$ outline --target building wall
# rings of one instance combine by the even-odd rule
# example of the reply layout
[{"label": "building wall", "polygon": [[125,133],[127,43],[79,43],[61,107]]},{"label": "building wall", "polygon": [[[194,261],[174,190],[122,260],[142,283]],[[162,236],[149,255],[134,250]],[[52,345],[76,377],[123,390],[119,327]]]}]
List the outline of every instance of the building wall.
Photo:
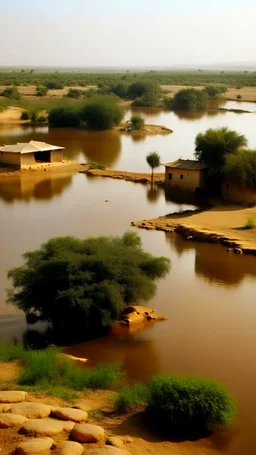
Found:
[{"label": "building wall", "polygon": [[15,166],[20,168],[21,163],[20,162],[20,154],[16,153],[0,152],[0,163],[2,163],[8,165]]},{"label": "building wall", "polygon": [[63,159],[63,150],[53,150],[55,151],[51,151],[50,158],[50,162],[61,162]]},{"label": "building wall", "polygon": [[25,167],[33,165],[36,163],[34,155],[34,153],[29,153],[21,155],[21,167]]},{"label": "building wall", "polygon": [[[178,188],[183,190],[192,191],[194,192],[197,188],[203,189],[205,186],[204,171],[200,170],[184,170],[170,167],[166,167],[165,178],[165,183],[168,188]],[[171,178],[169,177],[171,173]]]},{"label": "building wall", "polygon": [[225,178],[222,183],[221,194],[222,198],[227,201],[234,203],[256,203],[256,190],[253,189],[248,187],[243,187],[239,186],[236,182],[227,178]]}]

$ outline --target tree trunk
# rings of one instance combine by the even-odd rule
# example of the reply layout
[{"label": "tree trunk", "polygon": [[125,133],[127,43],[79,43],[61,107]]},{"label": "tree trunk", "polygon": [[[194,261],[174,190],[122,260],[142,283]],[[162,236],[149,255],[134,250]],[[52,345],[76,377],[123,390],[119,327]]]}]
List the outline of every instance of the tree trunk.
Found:
[{"label": "tree trunk", "polygon": [[153,183],[154,171],[152,167],[151,180],[151,185],[153,185]]}]

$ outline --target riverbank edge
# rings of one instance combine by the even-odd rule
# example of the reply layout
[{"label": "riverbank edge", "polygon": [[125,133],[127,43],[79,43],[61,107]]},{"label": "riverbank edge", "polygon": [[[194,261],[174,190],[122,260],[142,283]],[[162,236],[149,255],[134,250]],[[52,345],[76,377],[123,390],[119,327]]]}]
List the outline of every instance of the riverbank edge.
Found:
[{"label": "riverbank edge", "polygon": [[[128,181],[136,183],[151,183],[152,181],[150,173],[142,173],[125,171],[121,171],[109,169],[90,169],[85,167],[85,168],[79,171],[79,173],[83,173],[91,176],[100,177],[105,177],[122,180]],[[163,185],[165,178],[165,173],[155,173],[153,177],[153,183],[159,185]]]},{"label": "riverbank edge", "polygon": [[[228,252],[232,251],[237,254],[248,254],[256,256],[256,244],[248,246],[246,245],[246,241],[239,240],[219,231],[215,231],[208,228],[197,226],[191,226],[187,224],[171,220],[170,217],[161,217],[157,219],[138,221],[132,221],[131,226],[149,230],[158,230],[166,232],[175,232],[179,234],[188,241],[196,241],[200,242],[220,244],[227,247]],[[193,212],[198,214],[198,211]]]}]

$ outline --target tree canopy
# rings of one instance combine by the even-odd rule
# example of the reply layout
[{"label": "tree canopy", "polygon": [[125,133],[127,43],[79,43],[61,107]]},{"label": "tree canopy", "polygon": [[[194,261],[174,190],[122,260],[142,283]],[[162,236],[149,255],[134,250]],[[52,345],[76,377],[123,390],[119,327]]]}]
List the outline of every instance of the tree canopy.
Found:
[{"label": "tree canopy", "polygon": [[209,168],[209,175],[218,176],[222,173],[225,165],[227,155],[234,153],[239,149],[247,145],[247,140],[245,136],[233,130],[231,130],[225,127],[214,129],[209,129],[204,133],[200,133],[196,136],[195,143],[195,156],[198,160],[207,164]]},{"label": "tree canopy", "polygon": [[13,289],[8,291],[8,302],[24,311],[26,315],[36,314],[41,320],[49,321],[58,332],[65,328],[76,333],[77,337],[81,339],[100,333],[104,329],[109,328],[120,316],[126,305],[132,304],[142,300],[146,301],[154,296],[156,289],[156,281],[166,275],[170,267],[170,259],[163,257],[155,257],[143,250],[140,238],[136,233],[128,232],[121,237],[107,237],[89,238],[82,240],[71,237],[55,238],[51,239],[37,250],[24,254],[24,265],[9,271],[7,276],[13,281]]},{"label": "tree canopy", "polygon": [[160,86],[157,82],[153,81],[139,81],[133,83],[129,85],[127,95],[129,99],[134,100],[137,98],[144,96],[142,95],[150,94],[156,96],[158,96],[160,92]]},{"label": "tree canopy", "polygon": [[239,150],[235,153],[227,155],[224,168],[224,173],[229,176],[235,178],[240,184],[242,186],[256,187],[256,150],[245,150],[241,149],[243,150]]},{"label": "tree canopy", "polygon": [[59,106],[61,107],[55,107],[50,110],[48,118],[49,126],[52,127],[74,127],[79,126],[80,122],[80,118],[79,113],[78,111],[70,107],[63,107]]},{"label": "tree canopy", "polygon": [[15,87],[6,87],[2,92],[2,96],[3,96],[10,99],[15,100],[19,100],[21,96],[17,88]]},{"label": "tree canopy", "polygon": [[151,177],[153,183],[153,179],[154,171],[155,169],[160,166],[161,163],[160,156],[157,152],[152,152],[147,155],[146,160],[148,164],[151,168],[152,172]]},{"label": "tree canopy", "polygon": [[172,103],[172,109],[175,110],[187,110],[206,109],[208,106],[208,97],[207,93],[203,90],[191,89],[183,89],[176,93],[173,98]]},{"label": "tree canopy", "polygon": [[118,125],[121,121],[123,117],[123,111],[116,101],[112,96],[99,96],[92,99],[85,104],[81,111],[81,118],[86,124],[89,129],[102,130],[110,129]]}]

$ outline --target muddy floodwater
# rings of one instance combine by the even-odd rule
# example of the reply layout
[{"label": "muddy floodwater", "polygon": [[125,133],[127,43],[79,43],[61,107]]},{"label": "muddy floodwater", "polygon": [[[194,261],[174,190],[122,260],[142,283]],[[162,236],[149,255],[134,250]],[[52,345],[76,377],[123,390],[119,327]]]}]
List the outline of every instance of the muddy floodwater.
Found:
[{"label": "muddy floodwater", "polygon": [[[148,304],[168,317],[167,321],[147,325],[144,329],[132,332],[113,332],[107,337],[70,347],[66,351],[72,354],[89,358],[90,364],[105,361],[122,363],[131,380],[149,380],[152,375],[162,373],[176,373],[215,379],[225,384],[235,396],[240,411],[232,431],[220,438],[210,438],[207,444],[203,441],[201,454],[253,455],[256,451],[255,421],[256,353],[256,257],[229,255],[224,247],[187,241],[175,234],[153,231],[145,231],[130,227],[130,221],[155,217],[197,207],[192,201],[169,200],[161,187],[151,190],[150,186],[121,181],[91,177],[81,174],[73,175],[66,173],[53,177],[49,174],[33,176],[29,175],[0,179],[0,339],[21,340],[27,328],[23,316],[14,308],[6,305],[6,289],[9,285],[5,274],[8,269],[21,264],[21,254],[39,247],[41,243],[54,236],[73,235],[81,238],[91,235],[118,235],[129,229],[134,229],[140,235],[145,249],[156,255],[166,255],[172,260],[172,268],[166,279],[159,282],[157,294]],[[100,133],[70,130],[50,130],[46,128],[0,127],[0,143],[25,142],[31,138],[66,146],[65,156],[85,162],[89,160],[102,162],[110,167],[122,170],[147,170],[145,156],[149,151],[158,150],[163,161],[170,161],[180,157],[192,159],[194,138],[197,133],[210,127],[229,126],[245,134],[249,140],[249,146],[256,148],[255,114],[238,114],[213,110],[208,112],[175,114],[151,110],[141,110],[147,122],[164,125],[174,130],[172,135],[135,138],[110,132]],[[244,109],[243,103],[228,104],[224,107]],[[246,103],[254,110],[254,103]]]}]

